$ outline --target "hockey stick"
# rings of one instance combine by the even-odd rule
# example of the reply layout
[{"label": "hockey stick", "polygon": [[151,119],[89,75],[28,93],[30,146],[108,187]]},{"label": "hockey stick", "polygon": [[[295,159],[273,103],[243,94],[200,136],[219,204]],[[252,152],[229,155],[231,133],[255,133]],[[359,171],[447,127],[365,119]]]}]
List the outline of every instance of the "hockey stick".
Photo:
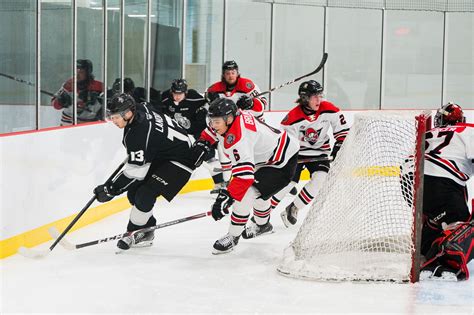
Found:
[{"label": "hockey stick", "polygon": [[[120,239],[127,236],[132,236],[138,233],[152,231],[170,226],[201,218],[209,216],[213,213],[209,211],[207,212],[201,213],[186,217],[170,221],[163,223],[150,227],[145,228],[131,232],[127,232],[113,236],[84,243],[78,244],[74,244],[64,239],[61,240],[60,243],[65,249],[71,250],[78,249],[95,245],[111,241]],[[53,227],[49,229],[50,235],[54,238],[60,238],[59,231]]]},{"label": "hockey stick", "polygon": [[254,97],[259,97],[270,93],[285,86],[292,84],[302,79],[315,74],[322,70],[328,58],[328,53],[324,53],[320,63],[318,67],[316,69],[309,73],[299,77],[295,79],[282,84],[276,87],[274,87],[267,91],[259,93]]},{"label": "hockey stick", "polygon": [[[318,162],[327,161],[331,162],[333,161],[333,157],[331,156],[319,156],[314,158],[310,157],[306,158],[298,159],[297,163],[299,164],[303,163]],[[213,171],[216,172],[223,172],[225,171],[221,168],[214,168]],[[224,170],[227,171],[231,171],[229,170]]]},{"label": "hockey stick", "polygon": [[[58,236],[54,242],[49,248],[48,250],[41,251],[28,248],[22,246],[18,249],[18,253],[26,257],[31,258],[41,258],[45,256],[51,252],[61,240],[65,235],[75,224],[82,216],[96,199],[96,195],[94,195],[87,203],[83,208],[70,223],[62,233]],[[107,180],[106,182],[110,181],[117,175],[128,160],[128,156],[118,167],[113,173]]]},{"label": "hockey stick", "polygon": [[[26,84],[30,86],[36,87],[34,86],[37,86],[33,83],[29,81],[24,80],[10,75],[3,73],[0,72],[0,76],[2,76],[18,82]],[[54,94],[48,91],[47,91],[40,89],[40,92],[46,94],[46,95],[54,97]]]}]

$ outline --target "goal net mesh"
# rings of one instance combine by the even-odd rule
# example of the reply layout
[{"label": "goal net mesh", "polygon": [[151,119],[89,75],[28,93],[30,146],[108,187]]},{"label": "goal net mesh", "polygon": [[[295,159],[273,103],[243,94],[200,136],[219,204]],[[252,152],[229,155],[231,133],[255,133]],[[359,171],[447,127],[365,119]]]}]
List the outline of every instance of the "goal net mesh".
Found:
[{"label": "goal net mesh", "polygon": [[301,278],[338,281],[342,280],[409,281],[415,247],[414,243],[415,209],[415,178],[417,151],[418,118],[424,117],[420,111],[369,111],[355,116],[353,125],[336,159],[332,164],[329,173],[294,240],[286,250],[278,271],[286,275]]}]

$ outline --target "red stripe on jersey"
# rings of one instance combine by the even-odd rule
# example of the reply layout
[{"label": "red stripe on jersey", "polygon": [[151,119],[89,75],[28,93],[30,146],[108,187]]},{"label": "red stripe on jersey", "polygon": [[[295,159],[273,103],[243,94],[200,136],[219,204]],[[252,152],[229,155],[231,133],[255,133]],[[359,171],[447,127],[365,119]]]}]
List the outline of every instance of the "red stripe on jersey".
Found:
[{"label": "red stripe on jersey", "polygon": [[455,176],[464,181],[467,181],[469,178],[466,174],[462,173],[451,161],[441,158],[441,157],[428,154],[425,154],[425,158],[430,161],[440,163],[449,169],[447,170],[450,171]]},{"label": "red stripe on jersey", "polygon": [[276,152],[269,162],[269,164],[274,164],[280,162],[281,159],[284,158],[284,153],[283,155],[284,149],[288,140],[287,132],[285,131],[284,131],[281,137],[280,137]]},{"label": "red stripe on jersey", "polygon": [[254,182],[254,179],[245,179],[237,177],[233,177],[227,189],[232,197],[233,198],[238,201],[241,201],[247,191]]}]

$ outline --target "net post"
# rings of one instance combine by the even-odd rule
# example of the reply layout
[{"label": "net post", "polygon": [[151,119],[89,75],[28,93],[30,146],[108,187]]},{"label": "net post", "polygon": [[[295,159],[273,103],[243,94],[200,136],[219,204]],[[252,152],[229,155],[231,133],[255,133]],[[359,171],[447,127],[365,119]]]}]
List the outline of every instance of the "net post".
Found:
[{"label": "net post", "polygon": [[417,124],[416,149],[415,164],[414,192],[413,225],[412,241],[414,245],[414,249],[412,252],[412,263],[410,275],[410,282],[414,283],[419,281],[420,268],[421,264],[421,240],[422,226],[423,190],[424,163],[425,141],[425,132],[431,128],[431,118],[429,112],[425,112],[420,115],[416,116]]}]

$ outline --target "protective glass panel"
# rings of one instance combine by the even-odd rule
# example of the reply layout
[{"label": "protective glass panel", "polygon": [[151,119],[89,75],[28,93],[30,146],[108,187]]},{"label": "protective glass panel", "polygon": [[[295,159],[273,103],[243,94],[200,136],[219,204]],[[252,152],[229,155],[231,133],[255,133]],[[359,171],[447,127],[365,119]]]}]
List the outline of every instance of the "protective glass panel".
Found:
[{"label": "protective glass panel", "polygon": [[[277,86],[284,83],[311,72],[319,65],[323,53],[324,31],[324,8],[317,7],[286,5],[275,5],[274,42],[273,85]],[[271,110],[277,110],[290,109],[295,106],[295,101],[298,97],[298,88],[301,82],[311,79],[316,80],[322,84],[322,72],[306,78],[298,82],[279,89],[272,93],[271,104]],[[308,21],[311,21],[311,27],[308,27]]]},{"label": "protective glass panel", "polygon": [[36,50],[35,45],[35,25],[36,21],[35,14],[36,6],[34,2],[28,1],[11,1],[0,5],[0,20],[2,24],[0,28],[0,37],[2,44],[0,47],[0,55],[2,56],[0,60],[0,133],[4,133],[34,129],[36,113],[35,104],[35,92],[36,88],[35,75],[36,60],[35,59]]},{"label": "protective glass panel", "polygon": [[378,10],[350,9],[340,8],[328,8],[328,31],[327,50],[329,57],[326,69],[327,73],[325,85],[327,99],[342,109],[378,109],[380,102],[381,37],[382,11]]},{"label": "protective glass panel", "polygon": [[441,101],[441,97],[443,50],[443,13],[437,12],[415,11],[386,11],[386,22],[384,60],[385,78],[382,102],[382,108],[390,109],[405,108],[437,108]]},{"label": "protective glass panel", "polygon": [[218,80],[221,74],[223,38],[223,1],[217,0],[206,1],[188,0],[187,3],[186,17],[185,62],[185,76],[190,87],[202,93],[215,81]]}]

